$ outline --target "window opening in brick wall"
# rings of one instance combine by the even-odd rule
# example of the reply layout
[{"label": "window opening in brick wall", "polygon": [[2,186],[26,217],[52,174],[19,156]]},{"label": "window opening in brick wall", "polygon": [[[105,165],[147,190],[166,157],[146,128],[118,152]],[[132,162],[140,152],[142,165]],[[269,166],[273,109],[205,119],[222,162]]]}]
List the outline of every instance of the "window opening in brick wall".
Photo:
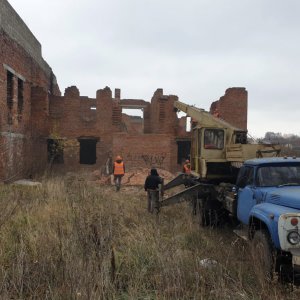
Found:
[{"label": "window opening in brick wall", "polygon": [[96,162],[96,147],[97,139],[93,139],[81,138],[83,139],[79,139],[80,145],[80,164],[95,164]]},{"label": "window opening in brick wall", "polygon": [[23,96],[24,90],[24,86],[23,79],[22,81],[19,77],[18,80],[18,120],[20,121],[22,117],[23,108],[24,102],[24,94]]},{"label": "window opening in brick wall", "polygon": [[144,129],[144,121],[143,117],[144,117],[142,109],[130,109],[124,108],[126,109],[122,109],[122,122],[123,130],[129,133],[143,133]]},{"label": "window opening in brick wall", "polygon": [[186,120],[186,132],[191,132],[191,117],[187,117]]},{"label": "window opening in brick wall", "polygon": [[191,142],[189,141],[177,141],[178,149],[177,154],[178,152],[177,158],[177,162],[178,164],[182,164],[186,159],[189,159],[190,160]]},{"label": "window opening in brick wall", "polygon": [[62,140],[54,139],[48,139],[47,142],[48,158],[48,162],[51,163],[56,164],[60,164],[64,163],[64,153],[63,149]]},{"label": "window opening in brick wall", "polygon": [[7,107],[11,110],[13,106],[13,99],[14,81],[14,74],[9,71],[7,71]]}]

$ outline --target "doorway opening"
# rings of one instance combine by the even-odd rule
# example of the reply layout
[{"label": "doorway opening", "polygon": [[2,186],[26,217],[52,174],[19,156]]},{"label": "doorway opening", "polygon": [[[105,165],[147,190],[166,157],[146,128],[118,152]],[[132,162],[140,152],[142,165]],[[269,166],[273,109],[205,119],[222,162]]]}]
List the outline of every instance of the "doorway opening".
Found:
[{"label": "doorway opening", "polygon": [[48,138],[47,143],[48,162],[48,163],[59,164],[63,164],[64,162],[64,156],[63,145],[62,140],[54,139],[49,139]]},{"label": "doorway opening", "polygon": [[96,153],[96,146],[98,139],[96,138],[79,138],[80,146],[80,164],[87,164],[91,165],[96,163],[96,158],[97,160]]},{"label": "doorway opening", "polygon": [[185,141],[177,141],[178,148],[177,155],[177,162],[178,164],[182,164],[186,159],[189,159],[190,160],[191,142],[192,141],[183,140]]}]

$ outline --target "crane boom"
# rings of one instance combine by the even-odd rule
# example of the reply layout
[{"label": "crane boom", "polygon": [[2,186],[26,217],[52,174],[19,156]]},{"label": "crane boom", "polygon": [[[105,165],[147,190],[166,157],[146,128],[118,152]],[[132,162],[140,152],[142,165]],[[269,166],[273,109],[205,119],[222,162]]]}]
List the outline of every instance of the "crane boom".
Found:
[{"label": "crane boom", "polygon": [[203,109],[198,108],[194,106],[189,105],[179,101],[175,101],[174,103],[174,107],[181,111],[185,113],[189,116],[194,120],[198,122],[200,126],[211,127],[222,128],[222,129],[226,128],[233,131],[242,131],[242,130],[233,126],[227,122],[223,120],[213,116],[213,115]]}]

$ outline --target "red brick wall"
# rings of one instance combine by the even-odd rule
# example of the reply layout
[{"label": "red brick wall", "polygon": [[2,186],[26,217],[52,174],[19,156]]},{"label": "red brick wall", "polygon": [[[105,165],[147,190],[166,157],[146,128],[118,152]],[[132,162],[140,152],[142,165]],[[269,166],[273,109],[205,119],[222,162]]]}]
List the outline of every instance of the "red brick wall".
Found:
[{"label": "red brick wall", "polygon": [[[0,157],[1,163],[0,180],[14,179],[28,175],[36,166],[45,164],[45,154],[38,158],[43,160],[38,162],[32,153],[36,153],[37,148],[36,143],[37,137],[46,132],[46,118],[48,106],[47,94],[50,89],[56,94],[60,94],[55,78],[50,68],[42,59],[39,63],[27,53],[16,41],[12,39],[0,28],[0,134],[2,137],[0,140]],[[12,108],[9,109],[7,103],[7,70],[13,73],[13,81],[14,85],[13,92]],[[23,81],[23,108],[20,114],[18,111],[18,78]],[[41,142],[45,145],[45,139]],[[42,94],[42,98],[38,97]]]},{"label": "red brick wall", "polygon": [[142,167],[147,168],[156,167],[172,171],[175,171],[177,167],[177,162],[173,160],[177,155],[177,146],[173,136],[164,134],[131,135],[120,133],[122,134],[114,134],[113,143],[113,155],[114,159],[118,155],[122,155],[127,168],[138,167]]},{"label": "red brick wall", "polygon": [[[62,139],[64,148],[64,163],[62,169],[67,170],[80,168],[79,157],[80,150],[79,143],[79,138],[88,138],[97,139],[96,150],[97,161],[93,167],[101,167],[113,150],[114,154],[122,154],[128,166],[160,167],[172,171],[177,171],[177,146],[175,141],[177,137],[188,137],[189,133],[185,132],[183,121],[178,119],[172,103],[177,100],[177,96],[171,95],[164,95],[162,89],[157,89],[150,103],[143,100],[121,99],[121,91],[116,88],[114,98],[109,87],[98,90],[95,99],[80,96],[80,92],[76,86],[72,86],[66,89],[64,96],[60,95],[59,88],[51,69],[43,59],[41,53],[41,45],[6,0],[0,3],[0,158],[0,180],[16,177],[26,176],[45,169],[47,162],[47,138],[53,138]],[[218,109],[221,118],[238,127],[247,129],[247,91],[243,88],[231,88],[226,91],[224,96],[212,104],[211,111]],[[126,131],[122,123],[122,102],[126,105],[139,105],[144,107],[144,134],[141,134],[140,124],[132,122],[124,115],[123,121],[130,130],[127,134],[122,132]],[[13,104],[10,110],[7,105],[7,69],[11,70],[14,75]],[[18,114],[18,99],[17,78],[24,80],[23,105],[22,113]]]},{"label": "red brick wall", "polygon": [[151,133],[166,133],[175,135],[177,127],[177,116],[173,105],[174,101],[178,100],[178,96],[168,95],[170,96],[163,95],[163,89],[157,89],[152,98],[151,103]]},{"label": "red brick wall", "polygon": [[1,179],[10,180],[17,178],[23,173],[26,166],[26,161],[24,157],[26,152],[27,141],[24,135],[12,133],[5,133],[1,138],[1,154],[2,168],[0,169]]},{"label": "red brick wall", "polygon": [[100,137],[103,133],[112,132],[115,130],[112,119],[113,105],[113,100],[111,97],[111,92],[109,88],[106,88],[97,92],[97,98],[93,99],[86,97],[81,97],[78,89],[75,85],[65,90],[64,96],[60,97],[54,96],[50,96],[50,130],[49,134],[56,133],[61,137],[68,138],[91,137]]},{"label": "red brick wall", "polygon": [[214,113],[218,112],[220,118],[226,121],[236,127],[242,129],[247,130],[247,112],[248,98],[247,89],[243,88],[229,88],[225,91],[225,95],[221,97],[218,101],[213,102],[210,108],[210,113],[214,114]]},{"label": "red brick wall", "polygon": [[126,130],[127,133],[132,134],[143,134],[144,121],[142,118],[131,116],[124,114],[122,114],[122,122],[125,126]]},{"label": "red brick wall", "polygon": [[[14,41],[9,38],[4,32],[0,30],[0,45],[1,49],[0,54],[0,84],[1,106],[1,121],[2,130],[12,130],[15,132],[23,132],[27,129],[26,127],[30,119],[31,101],[31,86],[38,86],[43,87],[47,92],[50,87],[50,75],[46,74],[36,62]],[[13,107],[11,111],[13,122],[13,126],[7,125],[7,118],[9,111],[6,104],[6,95],[7,73],[7,69],[3,66],[6,65],[16,73],[14,77],[14,88]],[[17,109],[17,77],[24,79],[24,104],[22,114],[22,118],[18,120]]]},{"label": "red brick wall", "polygon": [[[112,149],[112,139],[113,133],[121,130],[118,122],[119,116],[115,121],[113,117],[115,113],[119,114],[119,110],[117,106],[117,101],[112,96],[111,90],[107,87],[97,91],[97,95],[96,99],[81,97],[77,87],[73,86],[66,89],[63,97],[50,96],[50,117],[49,136],[55,138],[61,138],[64,142],[64,164],[62,168],[66,170],[75,170],[82,167],[90,167],[85,165],[80,165],[79,155],[80,151],[80,145],[78,139],[85,138],[97,139],[96,150],[97,161],[93,168],[100,168],[106,161]],[[96,108],[91,110],[91,107]]]},{"label": "red brick wall", "polygon": [[151,106],[149,102],[146,108],[144,108],[143,118],[144,116],[144,132],[145,134],[150,133],[151,133]]},{"label": "red brick wall", "polygon": [[184,138],[190,138],[191,136],[191,132],[187,132],[186,130],[187,124],[187,117],[180,117],[182,118],[178,119],[177,124],[177,134],[176,132],[177,137]]},{"label": "red brick wall", "polygon": [[[67,88],[63,97],[51,96],[49,109],[51,122],[49,134],[65,139],[64,153],[65,161],[63,168],[76,170],[80,167],[79,160],[79,145],[78,138],[99,138],[97,145],[97,160],[94,168],[100,168],[113,150],[113,155],[122,154],[129,167],[147,167],[156,166],[172,171],[177,171],[181,168],[177,164],[177,149],[176,138],[184,138],[189,139],[190,135],[185,129],[185,118],[178,119],[176,113],[173,108],[173,104],[177,97],[163,95],[162,89],[158,89],[154,94],[150,104],[142,100],[122,100],[112,97],[112,91],[107,87],[97,91],[97,99],[90,99],[86,97],[81,97],[78,88],[74,87]],[[224,96],[218,101],[212,104],[212,108],[218,107],[223,119],[231,117],[231,111],[235,109],[240,115],[231,122],[238,120],[246,121],[247,108],[245,104],[247,100],[247,93],[245,89],[233,88],[227,90]],[[121,103],[131,105],[148,104],[144,109],[144,135],[141,130],[141,124],[134,124],[130,117],[121,114],[122,110]],[[91,105],[97,110],[90,110]]]},{"label": "red brick wall", "polygon": [[[66,169],[75,169],[79,167],[79,145],[77,138],[88,137],[100,139],[97,145],[97,161],[95,165],[97,168],[104,164],[113,148],[113,134],[123,132],[132,138],[132,136],[136,136],[139,144],[143,145],[144,149],[149,148],[147,151],[156,153],[155,147],[162,148],[160,138],[167,136],[168,144],[166,150],[169,154],[167,160],[171,158],[171,150],[175,151],[174,157],[177,157],[177,151],[175,140],[178,124],[177,116],[173,108],[173,102],[178,98],[175,96],[164,96],[161,90],[155,93],[151,104],[143,100],[120,100],[112,97],[112,91],[107,87],[97,91],[97,95],[96,99],[90,99],[86,97],[81,97],[78,88],[74,86],[66,89],[64,97],[50,96],[50,129],[49,136],[54,136],[65,140],[64,154],[65,160],[64,165]],[[144,109],[144,119],[139,122],[121,113],[121,103],[124,105],[139,105],[146,106]],[[167,170],[176,169],[176,164],[169,162],[167,164]],[[150,132],[159,133],[158,138],[154,138]],[[151,139],[155,141],[159,140],[160,142],[152,144]],[[96,110],[90,110],[90,106],[94,106]],[[150,136],[150,143],[146,143]],[[173,144],[170,146],[171,139]]]}]

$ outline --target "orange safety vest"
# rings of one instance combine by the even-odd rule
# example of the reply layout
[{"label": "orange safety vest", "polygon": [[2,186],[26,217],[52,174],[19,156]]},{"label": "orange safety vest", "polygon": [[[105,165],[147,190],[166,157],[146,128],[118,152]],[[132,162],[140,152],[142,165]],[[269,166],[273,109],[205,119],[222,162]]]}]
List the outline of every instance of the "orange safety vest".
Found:
[{"label": "orange safety vest", "polygon": [[124,173],[124,164],[123,162],[117,163],[119,162],[114,162],[114,175],[124,175],[125,171]]},{"label": "orange safety vest", "polygon": [[190,166],[188,164],[184,164],[183,169],[184,169],[184,173],[189,174],[190,174],[191,170],[190,171]]}]

